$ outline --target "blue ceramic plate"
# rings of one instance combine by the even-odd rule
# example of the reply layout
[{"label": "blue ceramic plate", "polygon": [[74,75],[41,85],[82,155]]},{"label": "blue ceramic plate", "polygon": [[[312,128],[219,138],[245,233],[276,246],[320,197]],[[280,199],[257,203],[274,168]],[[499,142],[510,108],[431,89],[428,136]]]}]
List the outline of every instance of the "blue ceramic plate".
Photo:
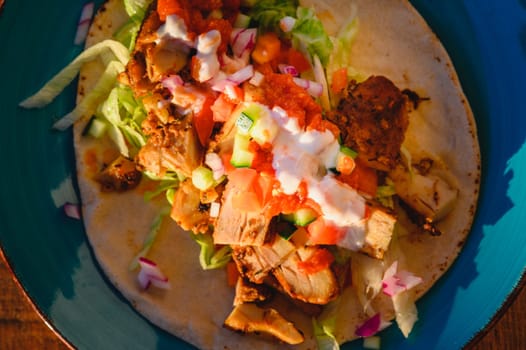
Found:
[{"label": "blue ceramic plate", "polygon": [[[2,128],[0,140],[2,175],[0,183],[0,239],[1,245],[17,277],[37,307],[63,337],[80,349],[155,349],[191,347],[153,326],[134,311],[109,284],[94,261],[81,222],[64,218],[60,205],[74,194],[70,190],[75,174],[71,132],[59,133],[50,130],[51,120],[70,110],[74,104],[75,89],[74,85],[45,109],[28,111],[17,108],[17,103],[37,89],[82,50],[72,42],[83,1],[60,1],[8,0],[0,17],[0,116]],[[442,1],[414,0],[414,4],[436,32],[451,56],[477,120],[482,154],[483,175],[479,209],[469,240],[454,266],[418,304],[421,318],[409,339],[404,340],[396,329],[388,330],[382,344],[384,349],[438,349],[462,347],[484,328],[516,286],[526,265],[526,236],[523,229],[526,216],[526,107],[523,100],[526,89],[526,1],[458,0]],[[359,348],[361,344],[355,343],[347,348]]]}]

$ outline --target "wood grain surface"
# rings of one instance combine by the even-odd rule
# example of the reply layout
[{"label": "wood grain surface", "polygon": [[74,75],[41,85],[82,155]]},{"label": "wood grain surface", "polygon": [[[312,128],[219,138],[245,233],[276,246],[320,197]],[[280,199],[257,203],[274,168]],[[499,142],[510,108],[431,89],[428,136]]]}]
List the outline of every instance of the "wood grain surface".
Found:
[{"label": "wood grain surface", "polygon": [[[41,349],[50,350],[63,350],[70,349],[61,339],[43,320],[27,298],[22,289],[14,279],[11,271],[7,264],[3,255],[0,250],[0,349],[7,350]],[[486,334],[482,335],[478,341],[470,345],[469,349],[494,350],[492,349],[509,350],[526,349],[526,287],[518,294],[514,301],[510,302],[508,308],[502,312],[502,316],[497,320],[486,330]]]}]

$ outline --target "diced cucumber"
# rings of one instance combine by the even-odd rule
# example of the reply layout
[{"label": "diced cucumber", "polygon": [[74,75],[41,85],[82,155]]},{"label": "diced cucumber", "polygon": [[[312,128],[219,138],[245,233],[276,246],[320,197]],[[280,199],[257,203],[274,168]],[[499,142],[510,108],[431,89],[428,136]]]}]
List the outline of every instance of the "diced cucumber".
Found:
[{"label": "diced cucumber", "polygon": [[294,226],[291,222],[285,221],[278,221],[276,225],[276,230],[279,236],[286,240],[289,240],[294,233],[295,233],[297,229],[295,225]]},{"label": "diced cucumber", "polygon": [[213,177],[213,173],[212,170],[203,166],[200,166],[192,171],[192,182],[195,187],[201,191],[205,191],[214,186],[216,182]]},{"label": "diced cucumber", "polygon": [[89,121],[89,125],[87,127],[86,134],[87,134],[95,138],[99,138],[103,136],[106,132],[108,128],[108,124],[103,121],[95,117],[94,117]]},{"label": "diced cucumber", "polygon": [[357,157],[358,153],[352,149],[348,147],[342,145],[341,147],[340,145],[340,152],[344,155],[348,156],[354,159]]},{"label": "diced cucumber", "polygon": [[238,133],[245,135],[248,135],[250,130],[254,124],[254,120],[247,114],[245,112],[241,112],[241,114],[240,115],[236,121],[236,125],[238,129]]},{"label": "diced cucumber", "polygon": [[293,223],[298,226],[306,226],[310,223],[314,221],[317,217],[318,216],[317,212],[312,209],[308,208],[302,208],[300,209],[299,209],[293,213],[289,214],[284,214],[282,215],[283,219]]},{"label": "diced cucumber", "polygon": [[238,13],[234,24],[234,28],[248,28],[250,24],[251,18],[250,16],[245,15],[241,13]]},{"label": "diced cucumber", "polygon": [[236,133],[234,140],[234,144],[232,156],[230,161],[232,165],[238,168],[243,167],[250,167],[254,158],[254,154],[249,150],[249,146],[250,140],[249,136],[240,134],[241,133]]},{"label": "diced cucumber", "polygon": [[264,106],[258,103],[250,103],[242,110],[239,116],[236,121],[236,125],[238,129],[238,133],[245,134],[243,135],[248,135],[255,122],[259,119],[264,107]]}]

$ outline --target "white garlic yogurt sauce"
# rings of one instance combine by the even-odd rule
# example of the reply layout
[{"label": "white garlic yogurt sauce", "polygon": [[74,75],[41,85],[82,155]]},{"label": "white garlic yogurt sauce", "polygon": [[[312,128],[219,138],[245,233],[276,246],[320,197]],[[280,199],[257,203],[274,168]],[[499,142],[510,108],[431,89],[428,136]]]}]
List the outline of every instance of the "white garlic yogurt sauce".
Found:
[{"label": "white garlic yogurt sauce", "polygon": [[322,132],[317,130],[302,130],[299,126],[296,118],[289,118],[284,110],[279,107],[274,107],[271,114],[280,127],[279,133],[273,142],[273,167],[284,194],[292,194],[297,191],[298,187],[302,180],[306,181],[308,189],[308,197],[320,205],[324,219],[332,222],[336,225],[342,227],[348,227],[352,237],[352,242],[345,242],[348,247],[361,245],[359,241],[363,239],[362,235],[356,232],[362,226],[365,213],[365,199],[354,189],[349,186],[338,181],[332,173],[326,171],[326,169],[335,167],[340,145],[330,130]]}]

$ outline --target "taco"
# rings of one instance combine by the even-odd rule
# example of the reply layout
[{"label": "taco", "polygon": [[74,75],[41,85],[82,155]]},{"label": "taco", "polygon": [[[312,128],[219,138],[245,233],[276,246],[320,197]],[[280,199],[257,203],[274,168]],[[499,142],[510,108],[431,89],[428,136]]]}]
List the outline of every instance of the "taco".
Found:
[{"label": "taco", "polygon": [[[141,314],[159,327],[200,348],[275,348],[279,342],[302,348],[341,344],[359,337],[369,337],[389,325],[393,318],[406,338],[418,317],[415,303],[451,266],[467,237],[476,208],[480,170],[479,150],[474,119],[447,53],[419,14],[405,0],[372,1],[260,1],[256,2],[160,0],[152,2],[108,0],[98,12],[88,34],[86,47],[97,47],[98,58],[85,64],[80,73],[77,110],[58,123],[61,127],[73,122],[78,178],[86,232],[94,253],[107,277]],[[128,52],[104,39],[118,39],[130,48]]]}]

